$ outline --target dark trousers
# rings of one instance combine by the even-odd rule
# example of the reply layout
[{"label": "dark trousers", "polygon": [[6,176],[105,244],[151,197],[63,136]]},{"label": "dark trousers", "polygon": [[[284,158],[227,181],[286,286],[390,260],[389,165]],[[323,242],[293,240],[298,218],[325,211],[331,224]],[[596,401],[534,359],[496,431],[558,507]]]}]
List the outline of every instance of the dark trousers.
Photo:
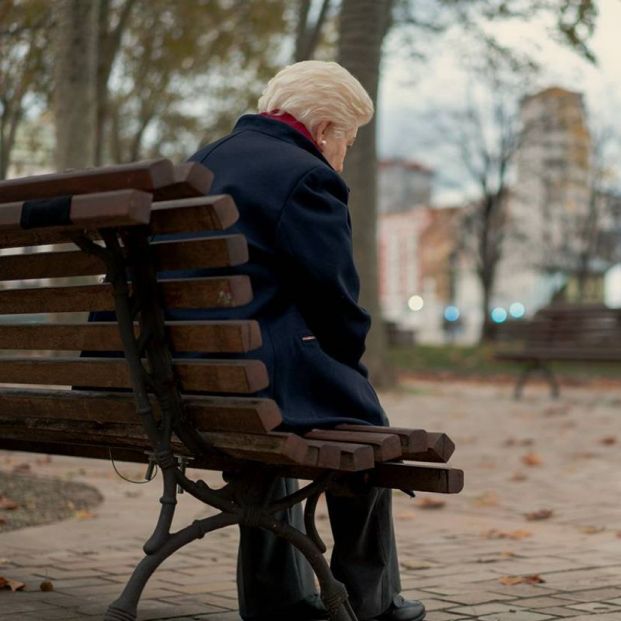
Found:
[{"label": "dark trousers", "polygon": [[[385,611],[390,605],[393,597],[401,591],[398,562],[392,521],[391,490],[374,488],[367,493],[349,497],[326,494],[334,545],[331,561],[331,569],[336,578],[346,585],[355,614],[362,619],[371,618]],[[241,527],[238,567],[238,588],[241,617],[267,616],[316,593],[314,576],[309,564],[301,554],[285,541],[262,529]],[[272,497],[276,499],[291,493],[297,489],[297,480],[279,479],[275,485]],[[278,516],[300,530],[304,530],[302,509],[299,505]]]}]

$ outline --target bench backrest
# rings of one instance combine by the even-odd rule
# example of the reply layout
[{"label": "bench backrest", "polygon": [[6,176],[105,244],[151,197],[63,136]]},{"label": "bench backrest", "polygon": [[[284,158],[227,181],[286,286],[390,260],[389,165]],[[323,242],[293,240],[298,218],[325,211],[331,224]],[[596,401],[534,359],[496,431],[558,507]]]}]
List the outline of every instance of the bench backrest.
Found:
[{"label": "bench backrest", "polygon": [[525,333],[527,347],[573,348],[581,350],[621,350],[621,309],[614,309],[601,305],[552,305],[539,310],[534,316]]},{"label": "bench backrest", "polygon": [[[126,391],[131,386],[127,364],[118,354],[123,348],[116,321],[89,321],[89,313],[115,310],[111,284],[102,281],[107,267],[100,257],[80,250],[74,243],[80,234],[95,240],[107,235],[120,239],[125,253],[132,251],[131,236],[146,240],[156,272],[167,272],[165,280],[159,279],[160,306],[172,309],[230,308],[246,304],[253,298],[248,276],[183,277],[183,271],[228,267],[243,264],[249,255],[243,235],[200,236],[207,231],[223,231],[239,217],[230,196],[206,196],[212,179],[210,171],[195,163],[174,167],[167,159],[143,163],[0,182],[0,365],[0,398],[2,447],[28,448],[28,425],[37,425],[41,418],[55,419],[43,437],[51,443],[83,440],[88,432],[87,418],[99,424],[98,435],[105,427],[111,445],[148,448],[132,398]],[[166,323],[166,337],[174,356],[174,372],[188,413],[199,430],[264,432],[279,425],[282,419],[274,401],[247,397],[269,385],[266,367],[258,360],[211,359],[204,354],[242,354],[261,346],[261,335],[256,321],[176,321]],[[28,412],[31,416],[11,419],[9,412]],[[91,447],[83,452],[97,456],[98,451]],[[71,386],[88,386],[88,390],[71,390]],[[203,355],[200,360],[190,358],[197,351]],[[40,451],[42,437],[39,432],[37,446]]]}]

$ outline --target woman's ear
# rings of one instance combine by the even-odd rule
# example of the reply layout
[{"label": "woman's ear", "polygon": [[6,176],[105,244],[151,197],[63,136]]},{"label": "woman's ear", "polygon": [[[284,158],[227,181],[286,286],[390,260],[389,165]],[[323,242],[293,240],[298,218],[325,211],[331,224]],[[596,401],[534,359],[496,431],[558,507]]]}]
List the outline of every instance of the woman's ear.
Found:
[{"label": "woman's ear", "polygon": [[325,145],[326,135],[332,126],[332,123],[329,121],[323,121],[319,123],[315,129],[314,136],[315,142],[321,146]]}]

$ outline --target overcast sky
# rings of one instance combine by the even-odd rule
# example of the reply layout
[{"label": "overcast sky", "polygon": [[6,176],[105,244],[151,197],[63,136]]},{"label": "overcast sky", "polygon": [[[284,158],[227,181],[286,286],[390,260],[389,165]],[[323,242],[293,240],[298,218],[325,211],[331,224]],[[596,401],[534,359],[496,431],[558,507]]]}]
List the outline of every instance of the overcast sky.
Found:
[{"label": "overcast sky", "polygon": [[[425,128],[421,126],[421,120],[434,115],[437,111],[450,108],[466,94],[468,77],[459,58],[465,51],[456,52],[463,39],[456,31],[450,31],[441,37],[435,38],[427,50],[427,61],[421,64],[395,53],[390,53],[384,67],[380,92],[379,115],[379,149],[382,156],[398,155],[418,160],[437,169],[445,166],[446,154],[435,148],[422,138]],[[597,127],[614,127],[621,137],[621,0],[599,0],[600,12],[596,31],[591,46],[598,59],[598,66],[593,66],[573,52],[554,42],[547,25],[541,19],[536,22],[495,26],[495,31],[501,43],[510,45],[520,51],[529,52],[542,66],[541,74],[535,79],[534,91],[553,84],[584,93],[590,119]],[[454,190],[449,192],[441,174],[438,200],[454,200],[457,196]]]}]

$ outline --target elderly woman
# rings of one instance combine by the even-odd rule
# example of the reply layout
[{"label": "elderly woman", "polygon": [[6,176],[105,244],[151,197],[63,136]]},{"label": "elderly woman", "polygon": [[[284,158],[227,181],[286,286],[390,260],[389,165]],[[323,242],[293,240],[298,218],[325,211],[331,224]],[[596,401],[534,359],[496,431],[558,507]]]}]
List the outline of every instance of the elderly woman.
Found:
[{"label": "elderly woman", "polygon": [[[287,429],[298,431],[344,423],[387,425],[387,420],[361,360],[370,323],[369,314],[358,305],[359,281],[353,261],[347,187],[340,175],[348,147],[353,144],[358,129],[373,117],[373,103],[359,82],[341,66],[332,62],[304,61],[285,68],[269,82],[259,102],[259,114],[242,116],[230,134],[198,151],[190,160],[201,162],[214,172],[213,192],[232,194],[241,215],[236,227],[249,241],[250,259],[243,271],[251,276],[255,297],[252,303],[236,311],[239,318],[253,317],[260,322],[265,343],[253,356],[263,359],[270,375],[270,388],[264,393],[279,403]],[[408,602],[399,596],[400,585],[388,490],[376,490],[355,498],[327,497],[335,543],[332,558],[332,571],[347,587],[354,610],[360,620],[417,621],[424,619],[425,609],[419,602]],[[257,529],[242,528],[238,577],[241,614],[246,621],[303,621],[328,617],[316,594],[313,577],[306,561],[287,543]],[[281,488],[273,491],[276,497],[291,491],[294,482],[282,481]],[[301,518],[297,511],[284,517],[299,527]]]}]

